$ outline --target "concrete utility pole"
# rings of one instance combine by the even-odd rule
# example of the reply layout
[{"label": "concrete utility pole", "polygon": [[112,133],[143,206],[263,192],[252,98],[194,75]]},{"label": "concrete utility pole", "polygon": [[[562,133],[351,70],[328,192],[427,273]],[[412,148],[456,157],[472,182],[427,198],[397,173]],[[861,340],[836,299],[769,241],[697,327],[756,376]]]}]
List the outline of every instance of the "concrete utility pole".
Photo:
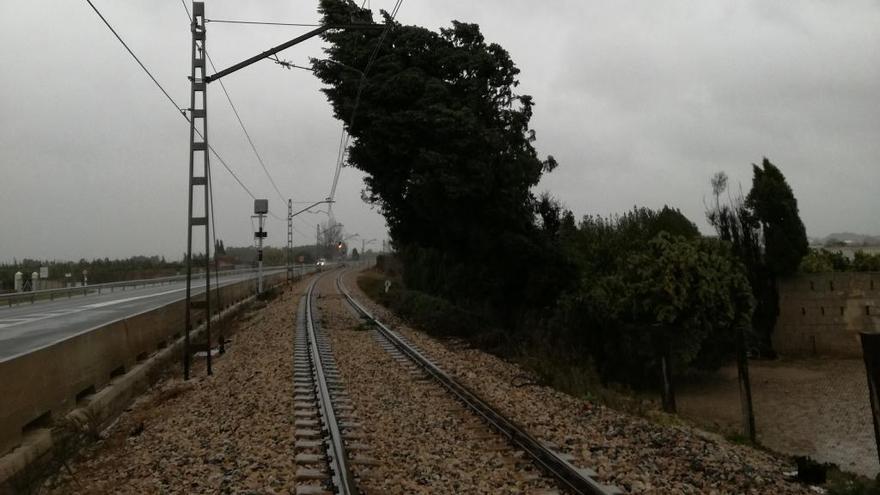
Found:
[{"label": "concrete utility pole", "polygon": [[263,289],[263,240],[267,235],[263,228],[265,216],[268,212],[268,199],[256,199],[254,202],[254,209],[255,217],[258,218],[259,228],[254,234],[258,244],[258,248],[257,252],[258,258],[258,284],[257,293],[262,295]]},{"label": "concrete utility pole", "polygon": [[316,234],[315,255],[315,260],[316,264],[319,257],[320,235],[320,225],[316,225]]},{"label": "concrete utility pole", "polygon": [[[190,368],[190,334],[193,319],[191,313],[193,309],[204,309],[205,313],[207,349],[207,374],[212,375],[211,361],[210,262],[210,203],[209,199],[210,183],[209,150],[207,116],[207,85],[212,82],[293,46],[332,29],[384,29],[385,25],[372,23],[339,25],[325,24],[295,38],[267,50],[212,75],[206,75],[206,50],[205,7],[203,1],[193,1],[192,6],[191,32],[192,36],[191,58],[192,66],[190,78],[191,86],[191,103],[188,109],[190,124],[190,144],[188,185],[189,191],[187,233],[185,318],[184,359],[184,378],[189,380]],[[205,248],[204,253],[205,293],[204,300],[192,301],[191,294],[193,248],[192,241],[194,227],[204,227]],[[202,187],[204,201],[201,208],[194,208],[195,187]],[[193,211],[204,211],[204,216],[193,217]],[[262,278],[258,283],[262,291]],[[261,234],[263,222],[261,217]]]},{"label": "concrete utility pole", "polygon": [[[204,309],[207,347],[207,374],[212,375],[211,357],[210,266],[210,246],[209,159],[208,131],[207,126],[206,63],[204,2],[193,2],[193,7],[191,28],[192,38],[191,57],[192,65],[190,78],[191,86],[191,100],[189,109],[190,131],[188,216],[187,229],[186,279],[184,355],[184,379],[189,380],[191,355],[190,342],[190,333],[192,329],[192,309]],[[192,301],[191,295],[193,244],[193,230],[197,227],[204,227],[204,246],[205,300]],[[199,195],[203,198],[200,208],[193,207]],[[204,211],[204,216],[193,216],[194,210]],[[195,194],[196,187],[202,187],[201,194]]]},{"label": "concrete utility pole", "polygon": [[361,256],[363,256],[365,252],[365,246],[373,242],[377,241],[377,239],[373,238],[375,239],[370,239],[368,240],[362,239],[362,243]]},{"label": "concrete utility pole", "polygon": [[287,283],[291,282],[293,278],[292,273],[292,259],[293,237],[292,220],[293,216],[292,205],[292,200],[288,199],[287,238],[287,251],[286,255],[287,275]]}]

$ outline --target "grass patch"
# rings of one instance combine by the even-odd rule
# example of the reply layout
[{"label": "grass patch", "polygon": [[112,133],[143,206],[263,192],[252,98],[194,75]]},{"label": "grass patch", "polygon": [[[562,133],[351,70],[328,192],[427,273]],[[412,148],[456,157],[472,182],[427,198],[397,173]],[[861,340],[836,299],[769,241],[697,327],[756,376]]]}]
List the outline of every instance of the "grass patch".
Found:
[{"label": "grass patch", "polygon": [[[416,291],[406,289],[396,276],[388,276],[377,270],[362,272],[357,281],[358,285],[367,296],[430,335],[447,340],[457,340],[459,345],[463,342],[518,364],[535,377],[525,381],[523,386],[532,385],[547,386],[615,409],[667,423],[680,421],[664,413],[661,418],[655,418],[657,409],[657,400],[634,392],[627,387],[602,384],[592,362],[577,356],[566,357],[548,343],[540,341],[523,342],[511,339],[510,335],[493,326],[478,315],[465,311],[443,299]],[[386,293],[385,280],[393,281]]]},{"label": "grass patch", "polygon": [[281,290],[277,287],[270,287],[272,288],[264,289],[262,293],[256,295],[257,300],[265,302],[269,302],[277,298],[281,294]]},{"label": "grass patch", "polygon": [[728,442],[740,445],[749,446],[753,446],[753,445],[748,436],[738,432],[732,432],[725,435],[724,437]]},{"label": "grass patch", "polygon": [[372,299],[391,310],[400,317],[413,323],[431,335],[444,338],[453,337],[470,337],[478,335],[491,335],[490,326],[486,320],[475,314],[462,309],[441,298],[404,288],[399,281],[393,281],[386,293],[385,283],[388,278],[375,271],[370,271],[359,276],[357,282],[360,289]]},{"label": "grass patch", "polygon": [[826,485],[828,495],[880,495],[880,475],[874,480],[849,473],[841,471],[835,467],[828,471],[828,481]]},{"label": "grass patch", "polygon": [[576,397],[582,398],[591,402],[601,404],[616,410],[643,417],[649,417],[663,423],[678,423],[677,419],[665,414],[658,414],[656,398],[642,393],[638,393],[623,385],[603,384],[592,362],[588,360],[561,356],[558,350],[554,352],[547,344],[533,343],[531,344],[521,344],[511,357],[518,365],[536,375],[542,384]]},{"label": "grass patch", "polygon": [[[603,383],[592,361],[574,351],[544,340],[542,335],[521,335],[512,337],[477,315],[462,309],[443,299],[405,288],[397,271],[382,272],[378,267],[361,273],[357,280],[359,288],[375,302],[387,308],[409,323],[432,336],[442,338],[451,347],[459,348],[472,346],[518,364],[526,372],[519,377],[516,386],[546,386],[606,407],[644,418],[656,424],[670,426],[687,426],[715,432],[731,443],[766,452],[773,452],[762,445],[753,443],[742,432],[724,431],[702,424],[698,425],[681,416],[661,412],[658,391],[649,389],[642,391],[614,383]],[[880,495],[880,476],[875,480],[841,471],[835,466],[828,466],[827,481],[823,486],[829,495]],[[367,324],[361,323],[357,329],[370,328]],[[386,280],[392,283],[386,292]]]}]

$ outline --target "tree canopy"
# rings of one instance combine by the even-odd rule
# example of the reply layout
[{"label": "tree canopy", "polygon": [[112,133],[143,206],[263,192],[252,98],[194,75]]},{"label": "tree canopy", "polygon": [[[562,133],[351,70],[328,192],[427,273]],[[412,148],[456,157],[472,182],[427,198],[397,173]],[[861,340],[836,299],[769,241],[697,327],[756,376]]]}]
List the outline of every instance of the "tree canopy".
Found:
[{"label": "tree canopy", "polygon": [[[551,254],[559,248],[547,245],[535,218],[538,201],[531,191],[544,173],[557,165],[551,156],[542,162],[534,148],[535,133],[529,127],[534,102],[530,96],[516,93],[518,71],[506,49],[485,40],[477,25],[455,21],[437,33],[418,26],[402,26],[383,13],[388,32],[361,30],[338,30],[325,33],[327,59],[312,60],[316,75],[328,86],[323,90],[352,139],[348,152],[348,164],[366,173],[364,197],[381,208],[396,246],[407,261],[409,283],[459,301],[479,300],[491,307],[546,304],[556,294],[549,286],[557,284],[542,273],[528,273],[530,264],[553,265]],[[373,20],[372,13],[347,0],[321,0],[320,9],[326,23]],[[536,293],[542,301],[533,301],[519,288],[524,284],[543,286]],[[565,270],[551,270],[565,279]],[[510,275],[512,266],[521,270]],[[378,46],[374,62],[368,64]],[[369,73],[360,72],[369,65]]]},{"label": "tree canopy", "polygon": [[715,203],[707,207],[707,218],[721,240],[729,243],[745,267],[754,296],[757,302],[753,319],[757,346],[761,350],[772,354],[771,334],[775,326],[778,314],[778,292],[776,282],[777,277],[790,275],[796,271],[809,251],[805,228],[799,216],[797,202],[791,189],[780,170],[765,157],[761,166],[752,164],[754,174],[752,187],[745,199],[741,195],[733,196],[725,204],[720,198],[727,188],[727,175],[723,172],[717,173],[711,180]]},{"label": "tree canopy", "polygon": [[[741,266],[722,243],[703,240],[696,226],[676,209],[638,209],[611,218],[587,217],[578,225],[573,214],[548,195],[532,193],[542,176],[559,166],[551,156],[541,160],[534,147],[535,135],[529,124],[535,104],[531,97],[517,92],[519,72],[507,50],[485,39],[477,25],[456,21],[438,32],[415,26],[402,26],[383,12],[387,30],[328,30],[324,35],[327,58],[311,61],[336,115],[352,138],[347,150],[348,164],[366,173],[364,198],[381,208],[402,265],[406,291],[431,294],[509,331],[528,329],[515,337],[553,343],[555,353],[575,352],[577,361],[592,356],[606,378],[641,383],[656,370],[655,336],[672,343],[679,366],[711,361],[731,348],[734,327],[751,318],[751,303]],[[349,0],[321,0],[320,11],[326,23],[371,22],[374,14]]]},{"label": "tree canopy", "polygon": [[676,209],[665,206],[660,211],[637,207],[623,214],[609,217],[585,216],[575,230],[566,234],[566,253],[574,259],[580,276],[578,288],[562,298],[554,325],[570,329],[566,339],[580,352],[590,354],[602,378],[643,386],[655,383],[662,349],[667,348],[677,369],[691,365],[714,367],[732,354],[737,327],[750,325],[753,305],[748,281],[742,266],[725,243],[700,236],[696,226]]},{"label": "tree canopy", "polygon": [[800,218],[797,203],[792,190],[780,170],[765,157],[761,166],[752,164],[754,174],[752,187],[746,199],[746,204],[753,212],[763,231],[764,243],[764,261],[770,273],[776,276],[784,276],[794,274],[802,259],[809,251],[805,227]]}]

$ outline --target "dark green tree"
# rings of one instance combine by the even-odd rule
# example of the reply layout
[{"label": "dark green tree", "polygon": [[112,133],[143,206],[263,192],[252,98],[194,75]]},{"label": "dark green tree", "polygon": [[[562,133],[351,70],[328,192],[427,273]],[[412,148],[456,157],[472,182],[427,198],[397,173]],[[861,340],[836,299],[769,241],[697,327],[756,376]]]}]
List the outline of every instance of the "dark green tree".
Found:
[{"label": "dark green tree", "polygon": [[852,270],[863,272],[871,271],[875,272],[880,271],[880,253],[871,254],[860,250],[854,253],[854,257],[852,263]]},{"label": "dark green tree", "polygon": [[714,204],[707,207],[707,217],[721,240],[729,242],[746,269],[756,303],[753,319],[754,332],[749,335],[750,346],[765,354],[773,355],[771,337],[778,316],[778,299],[777,278],[789,275],[796,271],[805,255],[809,252],[805,229],[798,212],[797,202],[790,187],[779,169],[765,158],[760,167],[753,164],[754,175],[752,189],[744,199],[741,194],[730,197],[726,203],[720,199],[727,189],[727,175],[720,171],[712,179]]},{"label": "dark green tree", "polygon": [[[516,94],[518,69],[502,46],[486,42],[477,25],[453,21],[451,27],[435,32],[420,27],[400,25],[383,12],[388,31],[340,30],[325,33],[327,60],[312,60],[316,75],[328,86],[324,90],[338,119],[342,120],[352,140],[348,150],[348,163],[366,173],[364,198],[380,207],[406,269],[404,273],[407,285],[504,317],[515,317],[507,308],[550,306],[571,277],[561,261],[558,246],[552,245],[535,218],[539,202],[531,192],[543,173],[557,166],[552,157],[542,162],[532,145],[536,134],[528,127],[534,103],[531,96]],[[321,0],[320,11],[326,23],[372,20],[372,13],[347,0]],[[368,65],[378,45],[375,60]]]},{"label": "dark green tree", "polygon": [[746,204],[754,213],[755,218],[761,226],[764,240],[764,261],[769,272],[775,277],[786,276],[795,273],[802,259],[809,251],[805,227],[800,217],[796,199],[782,172],[765,157],[761,166],[752,164],[754,173],[752,188],[746,199]]},{"label": "dark green tree", "polygon": [[629,356],[642,356],[645,363],[652,363],[660,369],[663,380],[664,409],[670,412],[676,411],[672,386],[672,369],[700,363],[700,358],[715,365],[735,346],[737,331],[750,325],[753,306],[750,286],[742,268],[727,246],[710,239],[689,240],[662,232],[648,242],[647,248],[629,257],[619,279],[621,285],[617,291],[615,316],[634,341],[643,343],[643,347],[627,350]]},{"label": "dark green tree", "polygon": [[751,302],[743,269],[726,244],[702,239],[695,225],[676,209],[664,206],[660,211],[637,207],[623,214],[609,217],[588,216],[572,231],[570,214],[562,214],[561,231],[566,254],[575,261],[580,278],[578,288],[562,297],[552,326],[567,332],[561,337],[574,352],[590,356],[603,380],[623,382],[638,387],[657,385],[662,358],[668,357],[677,369],[693,366],[714,368],[732,356],[736,334],[734,327],[751,318]]},{"label": "dark green tree", "polygon": [[[878,271],[876,270],[860,270],[857,266],[858,263],[866,261],[870,255],[866,255],[861,251],[856,252],[852,261],[845,256],[841,251],[832,251],[824,249],[812,249],[802,260],[798,271],[806,273],[840,272],[849,271]],[[876,258],[880,261],[880,255]]]}]

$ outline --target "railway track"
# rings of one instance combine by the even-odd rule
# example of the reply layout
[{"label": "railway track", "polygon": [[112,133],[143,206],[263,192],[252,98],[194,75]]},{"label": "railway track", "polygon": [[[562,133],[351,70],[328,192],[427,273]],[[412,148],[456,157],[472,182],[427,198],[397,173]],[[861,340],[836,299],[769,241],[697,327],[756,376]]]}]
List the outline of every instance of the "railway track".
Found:
[{"label": "railway track", "polygon": [[514,448],[522,450],[534,464],[541,468],[547,475],[556,480],[561,488],[567,492],[586,495],[612,495],[623,493],[619,488],[601,484],[594,479],[595,471],[574,466],[561,455],[541,442],[510,420],[473,392],[446,373],[403,337],[378,320],[358,301],[353,297],[341,281],[344,272],[340,272],[336,279],[337,290],[354,311],[375,328],[381,346],[399,360],[403,358],[413,363],[425,373],[441,385],[468,409],[507,440]]},{"label": "railway track", "polygon": [[350,467],[352,459],[348,451],[358,446],[346,443],[355,437],[358,426],[354,420],[352,407],[340,383],[339,374],[329,345],[318,324],[314,310],[315,286],[323,274],[313,278],[300,306],[294,349],[294,404],[297,474],[297,494],[302,495],[338,494],[343,495],[354,495],[360,493]]}]

